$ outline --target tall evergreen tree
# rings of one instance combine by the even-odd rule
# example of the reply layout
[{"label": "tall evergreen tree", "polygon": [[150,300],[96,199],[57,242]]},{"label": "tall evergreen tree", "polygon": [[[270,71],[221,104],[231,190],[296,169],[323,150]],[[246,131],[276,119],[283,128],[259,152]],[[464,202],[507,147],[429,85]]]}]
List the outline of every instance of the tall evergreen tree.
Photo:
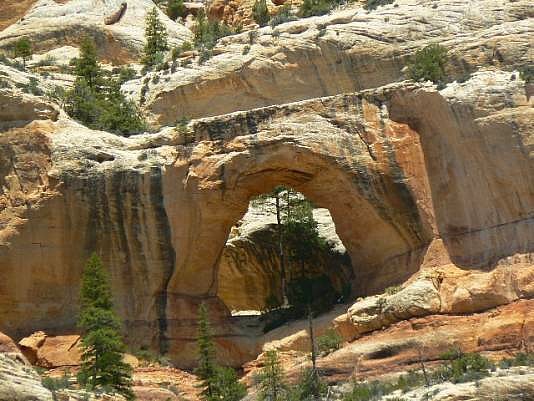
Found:
[{"label": "tall evergreen tree", "polygon": [[82,332],[82,345],[83,351],[81,368],[78,377],[80,383],[91,389],[108,386],[130,399],[134,398],[131,388],[131,367],[122,361],[124,346],[120,333],[120,323],[113,310],[112,295],[108,277],[98,256],[94,252],[86,264],[83,274],[80,297],[81,303],[81,309],[78,324]]},{"label": "tall evergreen tree", "polygon": [[101,70],[97,58],[96,46],[93,40],[88,37],[83,37],[80,48],[80,57],[75,60],[75,74],[79,77],[83,78],[91,89],[95,89],[98,79],[101,74]]},{"label": "tall evergreen tree", "polygon": [[288,389],[284,381],[283,369],[282,368],[278,357],[278,353],[274,350],[266,351],[264,368],[258,374],[259,386],[258,401],[286,401],[288,397]]},{"label": "tall evergreen tree", "polygon": [[314,220],[312,207],[310,203],[301,203],[298,207],[294,209],[285,226],[285,238],[288,245],[289,253],[289,257],[300,265],[300,285],[298,289],[301,300],[306,306],[308,320],[311,349],[312,368],[306,382],[309,387],[314,399],[318,399],[320,395],[320,381],[316,367],[316,356],[317,356],[313,323],[313,308],[314,300],[321,297],[321,293],[318,289],[317,283],[310,271],[314,263],[316,250],[327,245],[324,240],[320,237],[317,227],[317,222]]},{"label": "tall evergreen tree", "polygon": [[198,351],[198,366],[195,372],[199,378],[203,381],[203,388],[202,394],[207,400],[214,396],[214,379],[217,367],[216,360],[215,347],[212,338],[212,331],[209,319],[208,310],[206,305],[202,303],[199,308],[198,329],[197,343]]},{"label": "tall evergreen tree", "polygon": [[147,13],[145,21],[145,33],[146,43],[144,49],[144,56],[142,62],[148,66],[153,66],[163,59],[164,54],[169,48],[167,39],[168,35],[165,27],[159,18],[158,14],[158,10],[155,6]]},{"label": "tall evergreen tree", "polygon": [[201,398],[205,401],[238,401],[246,395],[246,389],[238,380],[236,373],[232,368],[219,366],[216,361],[216,357],[215,348],[212,337],[212,330],[209,321],[209,315],[207,307],[203,302],[199,308],[198,333],[197,341],[198,351],[198,366],[195,372],[202,381],[202,387]]}]

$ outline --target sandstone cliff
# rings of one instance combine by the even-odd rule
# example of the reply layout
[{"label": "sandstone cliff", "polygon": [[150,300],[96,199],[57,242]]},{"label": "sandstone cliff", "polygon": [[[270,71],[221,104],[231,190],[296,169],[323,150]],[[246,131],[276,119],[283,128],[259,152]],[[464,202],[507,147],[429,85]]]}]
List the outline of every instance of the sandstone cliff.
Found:
[{"label": "sandstone cliff", "polygon": [[[127,340],[133,349],[142,346],[168,353],[180,366],[191,367],[194,362],[195,321],[199,302],[209,303],[223,360],[237,366],[252,359],[272,341],[282,341],[288,350],[299,350],[307,341],[301,333],[273,333],[257,338],[259,328],[231,317],[220,291],[231,288],[230,277],[218,274],[230,228],[245,214],[251,198],[281,184],[296,188],[320,207],[328,209],[351,262],[350,276],[354,297],[382,293],[386,287],[403,284],[404,289],[392,298],[367,298],[323,320],[343,332],[347,341],[359,341],[360,336],[413,318],[474,313],[532,298],[532,275],[534,240],[534,143],[532,98],[527,85],[515,69],[532,61],[532,14],[527,0],[502,3],[495,0],[430,2],[404,0],[368,13],[357,5],[325,16],[283,24],[274,30],[262,27],[256,36],[245,33],[220,40],[215,57],[205,64],[152,73],[145,110],[157,125],[173,123],[184,116],[202,117],[181,128],[168,127],[127,138],[89,129],[72,120],[55,104],[43,97],[24,93],[16,87],[33,77],[44,90],[51,80],[1,67],[10,84],[0,91],[0,330],[18,339],[39,330],[61,334],[75,330],[80,274],[89,253],[97,251],[111,272],[116,308],[124,321]],[[23,19],[0,32],[0,48],[6,48],[23,35],[31,37],[39,53],[76,43],[84,32],[96,37],[103,60],[119,62],[135,59],[143,45],[142,26],[149,0],[130,1],[121,21],[105,26],[104,18],[117,10],[121,1],[100,2],[72,0],[62,5],[51,0],[40,0],[28,10]],[[416,49],[437,40],[445,45],[451,54],[448,76],[464,82],[452,82],[440,91],[434,85],[404,81],[403,65]],[[191,36],[189,30],[164,18],[172,43],[178,44]],[[126,83],[123,88],[135,97],[146,77]]]}]

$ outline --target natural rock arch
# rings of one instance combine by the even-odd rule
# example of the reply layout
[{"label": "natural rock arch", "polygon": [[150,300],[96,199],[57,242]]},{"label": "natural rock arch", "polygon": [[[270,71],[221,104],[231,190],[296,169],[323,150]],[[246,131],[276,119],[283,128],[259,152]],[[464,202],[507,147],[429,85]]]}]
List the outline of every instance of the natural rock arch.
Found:
[{"label": "natural rock arch", "polygon": [[[170,129],[154,135],[125,138],[88,130],[65,119],[21,128],[14,138],[32,138],[28,143],[8,142],[0,147],[4,184],[9,196],[0,195],[7,208],[2,215],[0,238],[0,330],[18,338],[38,329],[54,332],[74,330],[77,311],[79,279],[87,254],[96,249],[110,270],[117,309],[126,324],[127,341],[134,347],[146,345],[166,351],[183,367],[194,362],[197,308],[200,302],[209,302],[225,360],[238,364],[254,356],[260,344],[230,319],[227,310],[216,296],[216,265],[230,228],[245,211],[250,198],[279,184],[289,184],[319,205],[329,209],[356,268],[355,292],[373,292],[404,279],[415,271],[453,263],[466,268],[490,267],[504,258],[528,258],[533,249],[534,171],[528,145],[531,141],[531,114],[521,84],[506,74],[481,73],[468,82],[458,94],[404,83],[359,94],[343,95],[194,121],[187,134]],[[503,112],[499,107],[507,102],[517,102]],[[501,172],[506,171],[507,185],[502,185]],[[495,100],[495,86],[502,94]]]}]

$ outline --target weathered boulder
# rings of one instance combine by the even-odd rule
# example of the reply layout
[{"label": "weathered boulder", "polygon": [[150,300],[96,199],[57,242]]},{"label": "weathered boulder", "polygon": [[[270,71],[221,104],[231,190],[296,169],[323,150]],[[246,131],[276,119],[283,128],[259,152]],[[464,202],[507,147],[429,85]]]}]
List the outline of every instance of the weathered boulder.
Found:
[{"label": "weathered boulder", "polygon": [[49,369],[56,368],[76,367],[80,365],[82,352],[80,346],[80,335],[47,336],[43,331],[32,333],[34,334],[19,341],[19,345],[23,353],[33,365]]},{"label": "weathered boulder", "polygon": [[42,386],[40,377],[31,367],[18,360],[10,358],[7,354],[0,353],[0,401],[53,401],[52,395],[49,390]]}]

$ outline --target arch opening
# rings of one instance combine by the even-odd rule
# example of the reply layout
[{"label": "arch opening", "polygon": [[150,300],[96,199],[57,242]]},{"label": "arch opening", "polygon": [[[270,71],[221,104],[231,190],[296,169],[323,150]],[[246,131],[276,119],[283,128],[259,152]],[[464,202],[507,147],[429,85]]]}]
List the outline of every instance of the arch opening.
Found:
[{"label": "arch opening", "polygon": [[[337,234],[334,223],[328,209],[317,207],[302,194],[288,187],[278,186],[273,191],[256,197],[251,200],[245,214],[232,227],[219,261],[217,272],[217,295],[231,312],[233,316],[254,315],[271,312],[284,307],[288,307],[295,302],[291,291],[303,277],[309,277],[322,283],[324,307],[349,300],[352,292],[352,283],[354,279],[354,271],[351,260],[343,243]],[[312,262],[303,269],[292,254],[291,241],[285,233],[289,221],[298,221],[298,215],[311,213],[318,242],[308,245]]]}]

